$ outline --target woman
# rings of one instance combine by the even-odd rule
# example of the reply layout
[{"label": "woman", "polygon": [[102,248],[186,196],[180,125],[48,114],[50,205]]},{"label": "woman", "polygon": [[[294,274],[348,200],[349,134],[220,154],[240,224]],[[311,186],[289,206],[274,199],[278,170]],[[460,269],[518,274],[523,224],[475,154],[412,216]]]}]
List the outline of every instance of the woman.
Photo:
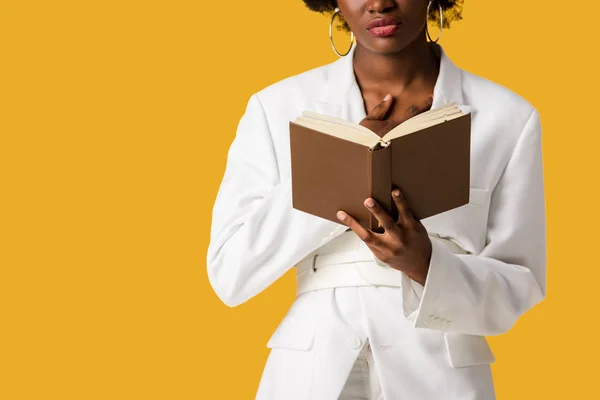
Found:
[{"label": "woman", "polygon": [[[545,298],[545,216],[540,123],[538,113],[528,102],[507,89],[455,67],[437,41],[428,41],[427,18],[447,26],[442,17],[460,17],[457,0],[304,0],[311,10],[335,13],[357,40],[348,52],[335,47],[343,57],[334,62],[277,82],[251,96],[228,154],[226,170],[214,205],[210,244],[207,257],[209,279],[219,298],[232,307],[258,294],[294,266],[298,277],[298,297],[268,343],[271,350],[258,390],[257,399],[436,399],[487,400],[495,397],[490,365],[495,359],[484,337],[508,332],[517,318]],[[415,220],[400,192],[392,195],[400,214],[396,222],[370,198],[364,202],[386,230],[378,234],[365,229],[340,209],[339,224],[292,209],[288,123],[307,109],[363,124],[381,135],[410,116],[449,103],[470,106],[472,122],[470,201],[466,205],[419,221]]]}]

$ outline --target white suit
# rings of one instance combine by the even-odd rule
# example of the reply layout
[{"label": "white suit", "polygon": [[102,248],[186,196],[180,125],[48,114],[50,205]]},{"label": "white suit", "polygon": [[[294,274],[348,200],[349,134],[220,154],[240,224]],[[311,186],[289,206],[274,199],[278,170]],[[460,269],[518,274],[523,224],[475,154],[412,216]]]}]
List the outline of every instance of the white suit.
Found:
[{"label": "white suit", "polygon": [[[257,399],[297,400],[337,400],[353,364],[367,339],[371,345],[385,399],[488,400],[495,398],[490,366],[494,359],[484,337],[509,331],[518,318],[545,297],[546,236],[540,116],[527,101],[505,88],[457,68],[442,50],[440,73],[434,89],[433,108],[453,102],[471,107],[472,120],[470,204],[421,220],[426,229],[461,246],[467,254],[455,254],[435,240],[425,288],[404,275],[402,287],[370,286],[329,288],[300,294],[267,345],[272,348],[258,390]],[[251,96],[228,154],[226,170],[215,202],[207,261],[209,280],[220,299],[230,307],[240,304],[255,296],[310,254],[337,251],[334,243],[358,238],[345,226],[291,208],[289,122],[308,109],[360,123],[365,116],[364,104],[352,70],[354,47],[349,55],[334,62],[277,82]]]}]

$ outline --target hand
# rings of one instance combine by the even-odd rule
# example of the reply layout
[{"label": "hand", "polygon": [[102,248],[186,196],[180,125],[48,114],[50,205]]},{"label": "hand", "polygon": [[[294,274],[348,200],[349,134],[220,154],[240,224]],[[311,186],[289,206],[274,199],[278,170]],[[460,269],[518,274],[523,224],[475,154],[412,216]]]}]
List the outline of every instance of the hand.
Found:
[{"label": "hand", "polygon": [[382,137],[400,123],[399,121],[389,120],[385,119],[389,112],[393,103],[393,99],[391,95],[387,94],[381,103],[371,110],[367,116],[359,124],[366,127]]},{"label": "hand", "polygon": [[410,278],[424,286],[428,272],[432,251],[432,244],[426,229],[421,222],[415,219],[399,188],[392,191],[392,197],[398,210],[398,221],[394,221],[392,217],[372,198],[365,199],[364,204],[376,218],[384,229],[384,233],[377,233],[365,228],[352,217],[342,211],[338,211],[337,216],[343,223],[355,232],[360,239],[364,241],[378,259],[395,269],[402,271]]},{"label": "hand", "polygon": [[[409,119],[425,111],[430,110],[433,102],[433,96],[429,96],[425,99],[418,102],[414,103],[405,110],[400,120],[385,119],[389,114],[394,100],[390,94],[387,94],[381,103],[371,110],[367,116],[359,124],[366,127],[381,137],[400,124]],[[397,112],[395,116],[399,116]]]}]

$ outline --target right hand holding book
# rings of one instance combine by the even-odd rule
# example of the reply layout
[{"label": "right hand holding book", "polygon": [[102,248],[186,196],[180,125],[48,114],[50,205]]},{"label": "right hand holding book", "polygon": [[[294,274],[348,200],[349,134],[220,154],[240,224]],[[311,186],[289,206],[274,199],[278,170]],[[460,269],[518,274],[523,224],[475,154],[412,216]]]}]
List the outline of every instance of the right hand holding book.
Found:
[{"label": "right hand holding book", "polygon": [[384,98],[382,102],[372,109],[364,119],[358,124],[367,128],[382,137],[394,128],[400,124],[400,122],[388,119],[385,119],[389,112],[394,99],[388,93]]}]

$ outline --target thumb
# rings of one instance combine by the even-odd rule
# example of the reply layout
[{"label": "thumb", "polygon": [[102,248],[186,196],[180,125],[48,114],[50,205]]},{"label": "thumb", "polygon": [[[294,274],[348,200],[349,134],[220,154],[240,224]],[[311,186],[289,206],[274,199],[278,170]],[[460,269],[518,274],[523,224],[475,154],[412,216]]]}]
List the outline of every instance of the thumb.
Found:
[{"label": "thumb", "polygon": [[365,119],[370,120],[380,120],[384,119],[389,110],[392,103],[392,96],[388,93],[384,98],[382,102],[372,109],[366,117]]}]

